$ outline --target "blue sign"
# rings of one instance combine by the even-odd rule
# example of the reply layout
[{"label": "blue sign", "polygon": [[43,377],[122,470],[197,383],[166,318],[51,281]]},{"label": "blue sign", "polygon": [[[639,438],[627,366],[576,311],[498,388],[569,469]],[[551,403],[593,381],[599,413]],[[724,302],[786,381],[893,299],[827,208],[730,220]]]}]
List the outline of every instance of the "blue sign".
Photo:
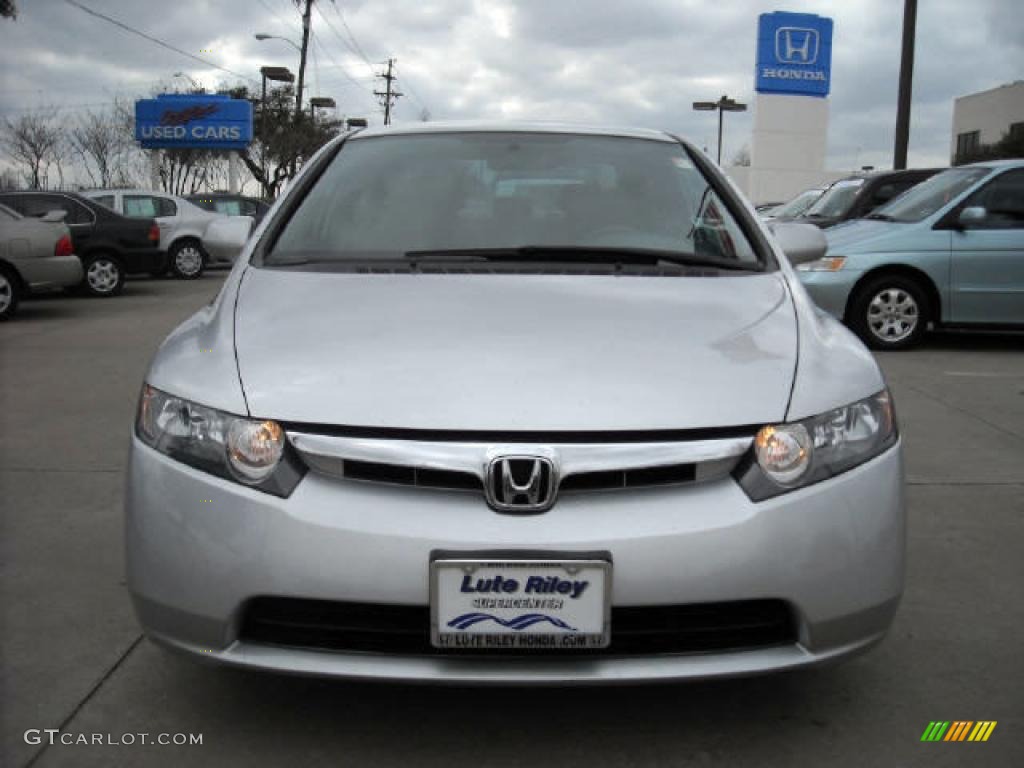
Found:
[{"label": "blue sign", "polygon": [[810,14],[775,12],[759,15],[755,83],[756,92],[826,97],[830,90],[831,57],[833,24],[832,19]]},{"label": "blue sign", "polygon": [[243,99],[233,99],[225,95],[161,94],[157,98],[137,101],[135,107],[135,137],[143,148],[240,149],[247,147],[253,141],[253,112],[251,103]]}]

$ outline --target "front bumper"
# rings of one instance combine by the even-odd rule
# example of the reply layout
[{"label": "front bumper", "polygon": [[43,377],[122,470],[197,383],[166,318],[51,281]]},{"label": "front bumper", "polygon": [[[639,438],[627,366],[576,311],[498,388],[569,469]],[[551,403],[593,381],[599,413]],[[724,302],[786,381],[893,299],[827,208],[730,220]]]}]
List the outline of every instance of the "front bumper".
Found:
[{"label": "front bumper", "polygon": [[83,279],[83,271],[81,263],[77,255],[68,256],[51,256],[40,258],[31,258],[12,260],[15,266],[30,292],[42,291],[51,289],[72,287],[78,284]]},{"label": "front bumper", "polygon": [[843,320],[851,293],[862,273],[849,270],[839,270],[834,272],[820,271],[803,271],[797,270],[797,274],[804,287],[819,307],[839,320]]},{"label": "front bumper", "polygon": [[[566,495],[546,514],[522,517],[495,514],[478,495],[346,481],[309,473],[288,500],[277,498],[219,479],[175,462],[133,439],[126,496],[127,578],[139,620],[150,638],[203,660],[303,674],[467,683],[595,683],[733,676],[795,668],[833,660],[863,650],[881,639],[893,618],[903,585],[905,543],[902,458],[899,446],[842,476],[754,505],[731,478],[692,486]],[[401,655],[359,652],[337,653],[257,644],[238,640],[242,610],[250,597],[273,596],[420,606],[428,604],[428,563],[432,549],[458,550],[511,549],[611,552],[614,562],[612,602],[617,606],[670,605],[767,598],[783,599],[794,609],[799,640],[790,645],[729,652],[551,659]]]}]

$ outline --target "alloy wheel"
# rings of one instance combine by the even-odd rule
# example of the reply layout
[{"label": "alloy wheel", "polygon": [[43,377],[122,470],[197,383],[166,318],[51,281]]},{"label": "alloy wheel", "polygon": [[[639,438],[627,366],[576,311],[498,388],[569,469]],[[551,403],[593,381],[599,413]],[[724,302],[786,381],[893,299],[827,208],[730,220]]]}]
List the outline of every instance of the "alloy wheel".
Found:
[{"label": "alloy wheel", "polygon": [[14,295],[14,288],[7,276],[0,271],[0,314],[6,312],[12,303]]},{"label": "alloy wheel", "polygon": [[872,334],[880,341],[889,344],[902,341],[913,334],[921,320],[920,309],[916,300],[908,291],[897,288],[885,288],[877,293],[871,300],[867,309],[867,326]]},{"label": "alloy wheel", "polygon": [[86,273],[86,278],[89,286],[96,294],[107,294],[113,292],[117,287],[120,277],[120,269],[112,260],[105,258],[99,258],[90,263]]},{"label": "alloy wheel", "polygon": [[177,250],[175,257],[175,267],[180,274],[185,277],[191,277],[199,273],[202,268],[202,255],[198,247],[191,245],[186,245]]}]

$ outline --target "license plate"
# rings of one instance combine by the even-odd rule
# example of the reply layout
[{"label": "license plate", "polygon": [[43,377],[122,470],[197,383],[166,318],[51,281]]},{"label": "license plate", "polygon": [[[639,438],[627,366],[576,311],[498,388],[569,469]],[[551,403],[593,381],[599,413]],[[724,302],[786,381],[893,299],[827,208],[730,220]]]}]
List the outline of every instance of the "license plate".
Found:
[{"label": "license plate", "polygon": [[431,597],[432,643],[435,647],[450,649],[515,649],[566,650],[607,647],[610,637],[611,561],[598,559],[576,560],[490,560],[447,558],[431,561]]}]

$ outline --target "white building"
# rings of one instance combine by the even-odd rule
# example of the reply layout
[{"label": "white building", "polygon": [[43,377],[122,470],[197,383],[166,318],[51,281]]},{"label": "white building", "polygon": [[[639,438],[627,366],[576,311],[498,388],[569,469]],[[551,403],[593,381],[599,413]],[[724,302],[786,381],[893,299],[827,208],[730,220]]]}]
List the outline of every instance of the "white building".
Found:
[{"label": "white building", "polygon": [[951,158],[975,150],[981,145],[996,143],[1008,133],[1015,135],[1024,132],[1024,79],[984,91],[963,96],[954,100],[951,148]]}]

